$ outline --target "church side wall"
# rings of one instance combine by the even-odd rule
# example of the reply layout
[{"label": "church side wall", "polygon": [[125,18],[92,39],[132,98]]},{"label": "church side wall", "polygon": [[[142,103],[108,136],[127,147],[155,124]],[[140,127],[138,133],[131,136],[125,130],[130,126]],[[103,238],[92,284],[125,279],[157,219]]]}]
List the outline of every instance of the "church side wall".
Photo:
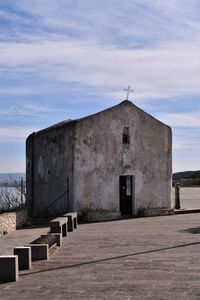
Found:
[{"label": "church side wall", "polygon": [[29,161],[29,167],[27,191],[29,195],[29,203],[33,204],[28,206],[31,207],[31,214],[35,217],[40,217],[61,215],[71,209],[72,203],[72,184],[73,155],[72,146],[73,137],[72,137],[73,126],[70,125],[66,126],[53,128],[39,132],[33,135],[31,142],[27,142],[27,161]]},{"label": "church side wall", "polygon": [[[78,211],[97,210],[120,211],[119,198],[119,176],[126,175],[132,175],[135,181],[134,194],[134,215],[145,209],[156,208],[170,208],[171,186],[171,131],[169,127],[156,120],[133,105],[124,103],[112,109],[79,121],[76,127],[76,141],[74,151],[74,209]],[[123,144],[122,138],[124,127],[129,128],[130,132],[130,144]]]}]

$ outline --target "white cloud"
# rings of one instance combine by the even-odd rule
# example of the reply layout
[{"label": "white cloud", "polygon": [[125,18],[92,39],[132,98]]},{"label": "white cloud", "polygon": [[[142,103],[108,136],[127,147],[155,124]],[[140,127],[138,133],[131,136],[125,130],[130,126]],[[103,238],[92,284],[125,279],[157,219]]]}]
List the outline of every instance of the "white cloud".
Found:
[{"label": "white cloud", "polygon": [[42,105],[37,102],[32,101],[28,101],[25,103],[19,103],[14,105],[10,105],[10,106],[5,108],[1,108],[0,113],[0,118],[3,120],[11,118],[21,117],[22,118],[29,117],[40,118],[43,116],[48,116],[52,114],[59,113],[63,113],[63,109],[65,112],[72,112],[72,110],[55,107],[49,104],[49,107],[45,106],[47,105]]},{"label": "white cloud", "polygon": [[[67,36],[77,36],[89,40],[93,39],[97,41],[110,43],[118,40],[114,37],[130,37],[124,42],[129,44],[131,36],[136,39],[139,37],[147,38],[149,36],[151,39],[156,37],[164,39],[180,38],[185,39],[190,31],[195,29],[194,25],[199,24],[198,11],[198,0],[178,0],[160,1],[138,0],[123,1],[117,0],[102,1],[96,0],[91,1],[81,0],[72,1],[62,0],[32,0],[31,2],[27,0],[20,0],[13,5],[17,7],[20,15],[22,11],[30,15],[26,18],[23,16],[26,21],[31,19],[31,22],[37,20],[37,26],[40,30],[40,33],[52,31],[56,30],[58,34],[58,29]],[[189,37],[198,39],[199,34],[197,29],[197,34]]]},{"label": "white cloud", "polygon": [[[14,96],[19,95],[26,95],[30,93],[30,91],[32,92],[31,88],[27,87],[25,87],[13,86],[12,89],[10,89],[7,87],[0,87],[0,94],[3,95],[9,95],[11,96],[16,95]],[[1,110],[0,113],[1,115]]]},{"label": "white cloud", "polygon": [[55,80],[56,75],[56,82],[77,82],[85,86],[117,89],[129,83],[134,84],[136,91],[136,97],[139,99],[150,98],[159,98],[163,95],[163,98],[179,96],[200,92],[200,55],[199,53],[200,43],[176,43],[169,45],[163,44],[156,48],[152,49],[139,50],[105,47],[98,45],[94,45],[76,40],[70,42],[66,41],[53,41],[47,40],[39,43],[34,42],[30,43],[0,43],[0,66],[9,68],[11,73],[12,71],[22,75],[25,71],[37,74],[41,77]]},{"label": "white cloud", "polygon": [[[0,42],[0,67],[3,73],[14,74],[19,78],[31,74],[44,80],[63,82],[76,82],[84,86],[99,88],[109,96],[119,94],[119,87],[131,84],[135,86],[136,93],[135,98],[139,99],[146,99],[165,98],[192,94],[200,92],[200,56],[199,52],[200,44],[200,22],[198,16],[198,0],[179,0],[159,1],[135,0],[122,2],[118,0],[98,1],[78,0],[74,2],[63,0],[58,1],[52,0],[22,0],[14,4],[20,11],[24,11],[32,16],[33,20],[38,22],[37,30],[29,35],[20,27],[19,31],[22,36],[16,42]],[[27,88],[18,88],[18,93],[27,93]],[[16,17],[16,13],[8,14],[8,18]],[[32,90],[41,90],[41,88],[33,87]],[[21,14],[19,18],[29,19]],[[53,90],[52,86],[48,87]]]},{"label": "white cloud", "polygon": [[17,143],[25,142],[26,138],[33,132],[38,130],[36,129],[29,128],[15,127],[9,127],[7,128],[0,128],[0,143],[14,143],[19,142]]},{"label": "white cloud", "polygon": [[188,136],[183,137],[185,138],[179,138],[181,137],[174,136],[173,143],[173,149],[175,150],[179,149],[180,150],[187,150],[187,151],[192,149],[196,149],[198,151],[199,148],[200,150],[200,141],[195,139],[196,138],[191,138]]},{"label": "white cloud", "polygon": [[14,158],[4,159],[0,158],[0,172],[3,173],[7,173],[20,172],[24,173],[25,171],[25,159],[18,159]]},{"label": "white cloud", "polygon": [[176,157],[173,161],[173,172],[179,172],[191,170],[199,170],[200,163],[200,159],[198,158],[195,159],[195,160],[188,154],[184,159],[181,157],[176,156]]},{"label": "white cloud", "polygon": [[163,122],[171,126],[182,127],[199,127],[200,129],[200,111],[195,111],[197,112],[184,113],[186,112],[178,113],[166,113],[158,114],[157,117]]}]

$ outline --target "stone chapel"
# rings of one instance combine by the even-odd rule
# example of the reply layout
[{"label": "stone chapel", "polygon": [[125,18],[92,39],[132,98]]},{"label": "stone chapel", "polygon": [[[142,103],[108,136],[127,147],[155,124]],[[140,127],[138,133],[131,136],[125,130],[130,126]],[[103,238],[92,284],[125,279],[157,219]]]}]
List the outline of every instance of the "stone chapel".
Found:
[{"label": "stone chapel", "polygon": [[130,101],[126,100],[117,105],[92,115],[76,120],[67,120],[42,130],[33,133],[27,138],[26,147],[27,163],[26,167],[27,197],[27,206],[30,214],[34,217],[51,217],[60,216],[69,211],[77,211],[79,216],[90,221],[120,218],[121,216],[160,215],[169,213],[171,206],[172,151],[172,135],[171,128],[140,109]]}]

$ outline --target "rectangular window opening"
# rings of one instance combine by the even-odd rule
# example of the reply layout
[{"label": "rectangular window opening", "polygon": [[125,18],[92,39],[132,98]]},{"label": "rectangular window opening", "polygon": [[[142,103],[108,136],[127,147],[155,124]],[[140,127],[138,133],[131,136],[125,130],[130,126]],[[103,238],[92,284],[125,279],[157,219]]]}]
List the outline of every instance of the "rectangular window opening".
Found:
[{"label": "rectangular window opening", "polygon": [[131,176],[127,176],[126,179],[126,194],[127,196],[131,196],[132,194],[132,180]]}]

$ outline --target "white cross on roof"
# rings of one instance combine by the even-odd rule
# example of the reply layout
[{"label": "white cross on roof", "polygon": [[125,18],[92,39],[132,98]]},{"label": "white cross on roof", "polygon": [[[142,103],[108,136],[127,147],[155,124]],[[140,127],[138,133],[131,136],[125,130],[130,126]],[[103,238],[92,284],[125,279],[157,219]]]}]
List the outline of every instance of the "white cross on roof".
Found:
[{"label": "white cross on roof", "polygon": [[129,84],[127,89],[124,89],[122,90],[127,92],[127,93],[126,99],[124,100],[129,100],[129,96],[130,92],[134,92],[134,90],[130,88],[130,86]]}]

